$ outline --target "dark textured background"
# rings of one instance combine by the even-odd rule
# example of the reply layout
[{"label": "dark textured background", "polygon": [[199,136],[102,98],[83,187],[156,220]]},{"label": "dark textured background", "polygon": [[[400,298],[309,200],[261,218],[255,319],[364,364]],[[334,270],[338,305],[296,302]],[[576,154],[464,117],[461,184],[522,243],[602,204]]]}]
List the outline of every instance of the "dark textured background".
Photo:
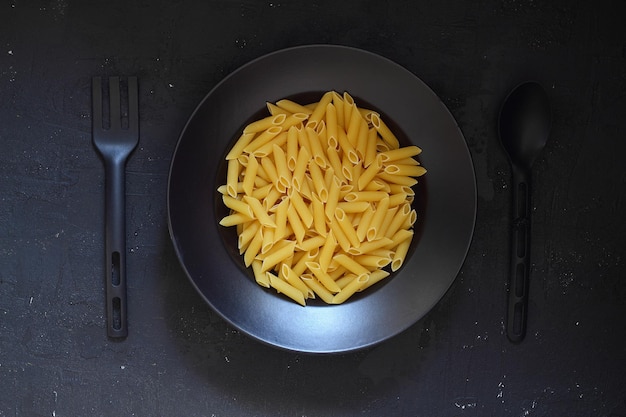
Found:
[{"label": "dark textured background", "polygon": [[[378,1],[143,1],[3,1],[0,7],[0,416],[531,416],[626,416],[626,278],[623,210],[626,196],[626,31],[623,27],[623,2],[511,0]],[[327,357],[292,354],[257,343],[228,326],[197,297],[178,264],[167,233],[165,191],[171,154],[184,123],[202,97],[226,75],[251,59],[280,48],[309,43],[330,43],[361,47],[396,61],[425,81],[451,110],[465,136],[474,161],[478,191],[478,213],[474,240],[459,276],[446,296],[426,317],[405,332],[379,346],[351,354]],[[104,324],[103,167],[91,144],[90,83],[92,75],[135,74],[140,77],[141,141],[127,167],[127,215],[130,337],[121,343],[107,340]],[[532,276],[528,336],[521,345],[511,345],[504,334],[510,183],[510,167],[497,139],[496,123],[499,106],[509,89],[524,79],[538,79],[548,90],[553,107],[552,137],[534,169]]]}]

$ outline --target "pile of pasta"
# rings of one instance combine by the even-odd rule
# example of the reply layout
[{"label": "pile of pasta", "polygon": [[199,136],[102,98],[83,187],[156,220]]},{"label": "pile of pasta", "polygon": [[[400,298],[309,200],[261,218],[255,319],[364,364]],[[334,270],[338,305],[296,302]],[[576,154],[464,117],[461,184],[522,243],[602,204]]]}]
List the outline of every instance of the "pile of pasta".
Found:
[{"label": "pile of pasta", "polygon": [[317,102],[304,105],[288,99],[266,104],[270,115],[247,125],[227,155],[227,183],[217,188],[231,213],[221,219],[220,225],[237,227],[238,247],[247,268],[251,266],[256,282],[261,286],[274,289],[304,306],[307,299],[318,297],[328,304],[338,304],[390,275],[386,269],[398,270],[403,263],[413,237],[413,226],[417,219],[417,213],[411,206],[414,196],[413,186],[426,171],[415,158],[422,150],[416,146],[400,147],[399,141],[377,112],[358,107],[350,94],[329,91]]}]

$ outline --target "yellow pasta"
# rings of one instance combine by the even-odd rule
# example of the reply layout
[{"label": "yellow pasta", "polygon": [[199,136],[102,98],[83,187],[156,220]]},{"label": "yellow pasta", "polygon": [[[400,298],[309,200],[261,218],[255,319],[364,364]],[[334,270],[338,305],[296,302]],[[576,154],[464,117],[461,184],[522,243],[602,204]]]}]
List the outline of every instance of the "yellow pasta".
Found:
[{"label": "yellow pasta", "polygon": [[306,306],[304,296],[300,290],[279,278],[275,275],[269,272],[265,272],[269,279],[269,283],[271,287],[277,290],[277,292],[284,294],[301,305]]},{"label": "yellow pasta", "polygon": [[317,298],[328,304],[338,304],[389,276],[403,266],[413,238],[413,229],[418,213],[410,206],[416,194],[412,188],[426,171],[416,158],[422,150],[414,145],[401,147],[398,139],[376,111],[359,107],[351,94],[331,91],[322,95],[319,101],[303,105],[287,99],[266,104],[268,115],[246,125],[226,156],[227,163],[225,183],[218,187],[223,203],[231,211],[218,221],[224,227],[235,227],[237,232],[237,246],[246,267],[251,267],[255,281],[262,287],[274,289],[304,307],[309,299]]}]

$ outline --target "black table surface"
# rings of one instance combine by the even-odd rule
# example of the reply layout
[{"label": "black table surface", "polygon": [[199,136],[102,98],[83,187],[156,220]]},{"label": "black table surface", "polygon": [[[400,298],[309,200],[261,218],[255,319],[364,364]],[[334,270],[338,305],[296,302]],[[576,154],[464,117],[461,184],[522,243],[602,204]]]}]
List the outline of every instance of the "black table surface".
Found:
[{"label": "black table surface", "polygon": [[[6,0],[0,6],[0,416],[626,416],[626,286],[623,213],[626,200],[626,40],[622,2],[500,0],[419,2],[405,1],[193,1],[189,0],[145,1]],[[404,332],[377,346],[342,355],[306,355],[266,346],[237,331],[211,310],[194,290],[177,261],[167,229],[166,188],[172,152],[186,120],[202,98],[226,75],[253,59],[284,47],[316,43],[354,46],[385,56],[408,69],[430,86],[455,117],[473,157],[478,193],[478,208],[474,238],[464,264],[450,290],[426,316]],[[104,170],[91,142],[91,77],[118,74],[139,76],[141,141],[127,165],[127,214],[129,337],[121,342],[106,338],[104,299]],[[546,87],[554,110],[550,140],[534,166],[531,285],[527,336],[521,344],[509,343],[505,330],[511,188],[510,167],[497,135],[497,117],[502,100],[514,85],[530,78]]]}]

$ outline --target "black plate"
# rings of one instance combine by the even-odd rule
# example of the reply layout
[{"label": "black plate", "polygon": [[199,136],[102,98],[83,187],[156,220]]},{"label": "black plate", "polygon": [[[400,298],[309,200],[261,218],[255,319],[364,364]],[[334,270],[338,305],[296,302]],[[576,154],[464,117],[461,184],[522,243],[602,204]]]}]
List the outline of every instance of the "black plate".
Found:
[{"label": "black plate", "polygon": [[[168,188],[168,209],[170,234],[180,262],[193,285],[210,306],[234,327],[264,343],[290,350],[313,353],[345,352],[373,345],[399,333],[424,316],[441,298],[453,282],[464,260],[472,238],[476,212],[476,187],[472,161],[464,139],[452,116],[433,91],[409,71],[383,57],[361,50],[347,47],[312,45],[281,50],[252,61],[227,77],[208,94],[193,113],[180,136],[171,164]],[[236,246],[235,231],[218,226],[218,221],[226,213],[215,187],[225,182],[223,158],[244,125],[260,114],[267,100],[273,102],[286,97],[311,97],[333,89],[340,92],[348,91],[359,104],[365,103],[377,109],[405,142],[410,142],[423,148],[420,160],[429,171],[416,188],[419,219],[413,246],[405,265],[385,281],[341,305],[330,306],[315,303],[302,307],[271,290],[259,287],[242,265]]]}]

